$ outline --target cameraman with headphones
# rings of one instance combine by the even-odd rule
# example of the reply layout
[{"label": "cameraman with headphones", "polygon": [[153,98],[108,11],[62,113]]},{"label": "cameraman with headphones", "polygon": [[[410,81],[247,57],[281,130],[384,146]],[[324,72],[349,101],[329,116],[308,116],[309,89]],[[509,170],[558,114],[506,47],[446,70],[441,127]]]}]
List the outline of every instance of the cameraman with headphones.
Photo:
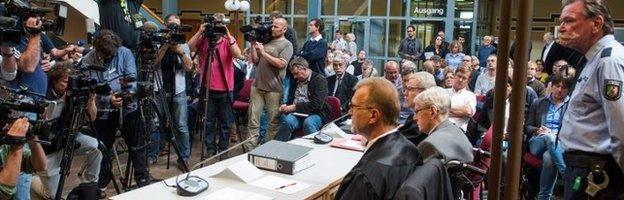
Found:
[{"label": "cameraman with headphones", "polygon": [[[232,111],[234,80],[234,71],[233,58],[241,57],[241,51],[235,38],[231,36],[230,32],[225,25],[224,21],[226,16],[222,13],[216,13],[211,17],[214,17],[214,25],[205,23],[201,25],[199,31],[190,39],[188,43],[192,51],[198,51],[200,58],[199,67],[200,81],[203,85],[203,88],[208,88],[209,94],[207,120],[205,142],[207,149],[208,157],[216,154],[218,150],[224,150],[229,147],[230,135],[230,130],[232,123],[231,115]],[[215,145],[216,121],[217,117],[221,125],[221,130],[219,146]],[[214,53],[211,57],[211,66],[208,66],[210,71],[210,77],[205,77],[204,73],[209,53]],[[216,39],[215,47],[215,52],[208,52],[212,49],[209,44],[211,39]],[[217,32],[220,30],[226,33],[218,33],[206,36],[205,32]],[[210,26],[213,30],[206,30],[206,26]]]},{"label": "cameraman with headphones", "polygon": [[[162,79],[162,88],[158,88],[163,90],[173,118],[172,120],[175,125],[173,127],[177,129],[180,134],[177,141],[181,151],[182,160],[178,159],[178,168],[184,171],[181,162],[186,162],[187,166],[190,155],[190,148],[189,129],[187,123],[188,114],[187,110],[186,79],[186,72],[191,71],[193,66],[190,56],[190,50],[188,44],[171,44],[171,42],[165,42],[160,48],[158,52],[156,61],[160,66],[160,71]],[[165,17],[166,23],[170,27],[174,26],[181,27],[180,17],[174,14],[170,14]],[[165,133],[160,133],[160,137],[155,137],[152,141],[154,146],[160,146],[158,142],[167,139],[161,135]],[[150,153],[150,163],[156,161],[158,151]],[[170,31],[168,37],[170,41],[173,34],[178,34]]]}]

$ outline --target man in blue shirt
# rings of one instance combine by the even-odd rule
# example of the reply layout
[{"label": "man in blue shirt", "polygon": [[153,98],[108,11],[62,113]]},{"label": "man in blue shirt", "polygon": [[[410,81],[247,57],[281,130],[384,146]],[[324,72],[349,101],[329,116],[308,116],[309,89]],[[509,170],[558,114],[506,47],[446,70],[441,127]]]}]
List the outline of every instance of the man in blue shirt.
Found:
[{"label": "man in blue shirt", "polygon": [[483,46],[481,46],[478,50],[478,52],[479,64],[481,68],[485,68],[487,63],[486,61],[488,57],[492,54],[496,54],[496,46],[495,48],[492,44],[493,39],[492,36],[484,36],[483,39]]},{"label": "man in blue shirt", "polygon": [[[136,93],[136,83],[127,83],[120,79],[120,77],[136,77],[136,66],[135,59],[131,51],[127,48],[122,46],[122,39],[110,30],[102,30],[98,36],[94,40],[94,50],[90,51],[83,59],[83,67],[92,65],[105,67],[107,71],[101,72],[91,71],[91,77],[101,82],[109,82],[112,90],[110,95],[98,95],[96,100],[99,110],[108,110],[108,112],[99,113],[95,123],[95,127],[99,134],[99,138],[108,149],[113,149],[112,146],[115,140],[116,131],[121,131],[121,134],[130,150],[129,154],[133,164],[135,180],[139,187],[149,184],[149,173],[147,167],[146,150],[144,137],[148,137],[139,118],[139,112],[137,112],[137,104],[134,100],[122,99],[120,94],[125,92]],[[104,161],[102,164],[98,184],[101,189],[106,188],[112,177],[111,171]],[[123,119],[121,125],[119,118],[121,114]]]},{"label": "man in blue shirt", "polygon": [[325,61],[327,54],[328,45],[326,40],[322,37],[321,33],[324,29],[324,24],[322,20],[317,18],[311,20],[308,26],[309,33],[311,38],[305,42],[300,54],[309,64],[309,68],[313,71],[321,74],[327,76],[325,73]]}]

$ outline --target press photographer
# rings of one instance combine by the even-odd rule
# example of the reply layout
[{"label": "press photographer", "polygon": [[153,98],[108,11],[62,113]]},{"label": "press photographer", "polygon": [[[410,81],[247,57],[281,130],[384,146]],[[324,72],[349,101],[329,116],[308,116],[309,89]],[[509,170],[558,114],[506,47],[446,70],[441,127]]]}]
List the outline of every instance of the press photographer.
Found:
[{"label": "press photographer", "polygon": [[250,50],[250,60],[256,64],[257,68],[256,78],[251,89],[250,102],[251,113],[249,119],[249,135],[257,135],[259,132],[259,122],[266,104],[269,120],[270,119],[266,140],[272,140],[278,131],[279,125],[278,109],[281,103],[283,88],[282,84],[286,74],[286,67],[288,62],[293,54],[293,46],[284,36],[288,26],[288,22],[283,18],[275,18],[272,23],[271,35],[272,40],[268,43],[252,42]]},{"label": "press photographer", "polygon": [[[51,130],[58,133],[51,145],[46,148],[48,166],[47,170],[36,173],[39,178],[33,179],[32,188],[33,194],[45,199],[55,199],[61,176],[62,169],[68,169],[72,163],[70,161],[67,166],[62,166],[62,161],[64,154],[85,155],[86,159],[79,173],[83,183],[97,183],[100,170],[100,163],[102,160],[102,154],[98,148],[98,142],[95,138],[79,132],[73,138],[69,138],[67,132],[61,128],[66,121],[58,120]],[[70,77],[73,73],[74,66],[72,62],[65,61],[56,63],[52,70],[48,72],[49,78],[49,87],[46,95],[46,99],[54,102],[55,107],[48,107],[50,115],[55,115],[54,111],[61,111],[64,113],[57,113],[64,118],[72,118],[71,109],[65,108],[69,100],[67,94],[69,89],[68,85]],[[91,120],[95,120],[97,110],[95,100],[95,95],[88,95],[87,110],[88,116]],[[64,146],[68,142],[72,142],[69,144],[77,144],[78,147],[69,152],[65,152],[72,149]],[[84,123],[87,119],[80,119]],[[84,105],[74,105],[78,107]],[[74,141],[65,141],[67,140],[76,140]]]},{"label": "press photographer", "polygon": [[[121,38],[113,32],[109,30],[102,30],[99,35],[94,38],[94,50],[90,51],[82,60],[82,67],[86,68],[89,66],[104,66],[105,71],[91,71],[91,77],[100,82],[109,82],[112,90],[110,95],[98,95],[96,99],[98,110],[106,110],[106,112],[99,113],[95,123],[95,128],[98,132],[101,140],[107,148],[112,150],[112,146],[115,140],[116,133],[120,132],[130,150],[129,154],[134,170],[134,177],[136,182],[139,187],[149,184],[150,179],[147,167],[146,151],[144,141],[140,138],[145,136],[145,130],[142,130],[139,117],[140,113],[136,111],[137,104],[134,100],[126,98],[125,100],[121,97],[136,93],[137,87],[137,83],[128,83],[118,77],[132,77],[136,76],[137,71],[135,59],[131,51],[127,48],[122,46]],[[110,182],[112,177],[111,170],[102,162],[98,185],[103,191]]]},{"label": "press photographer", "polygon": [[[21,118],[16,120],[15,120],[8,131],[0,136],[4,138],[10,137],[14,141],[9,144],[0,144],[0,199],[12,199],[17,191],[18,175],[19,177],[20,172],[33,173],[36,171],[42,171],[46,170],[47,161],[42,146],[34,141],[38,139],[36,136],[26,142],[26,134],[29,128],[29,123],[27,118]],[[27,142],[30,148],[24,148],[23,145]]]},{"label": "press photographer", "polygon": [[[207,91],[208,101],[204,109],[201,109],[207,120],[204,130],[201,131],[205,133],[204,141],[208,153],[208,157],[215,155],[217,151],[224,150],[229,147],[230,135],[230,128],[232,124],[232,91],[234,87],[234,71],[233,58],[237,58],[241,56],[241,51],[237,44],[236,38],[232,37],[225,23],[227,21],[224,14],[220,13],[215,13],[214,15],[206,17],[198,32],[189,40],[189,45],[192,51],[198,51],[200,60],[199,65],[200,79],[202,91],[200,97],[205,97]],[[221,132],[219,136],[220,140],[218,147],[215,143],[216,124],[216,117],[221,124]]]},{"label": "press photographer", "polygon": [[[163,37],[166,41],[163,43],[158,52],[156,62],[161,70],[162,82],[162,89],[164,92],[170,111],[173,115],[173,123],[180,134],[177,141],[181,150],[182,158],[187,164],[190,157],[189,138],[189,129],[187,125],[187,120],[188,116],[187,109],[186,81],[185,74],[192,69],[193,65],[190,55],[191,55],[189,47],[183,35],[179,16],[170,13],[165,19],[169,30]],[[164,133],[160,132],[156,137],[152,137],[152,145],[160,146],[159,141],[165,139]],[[158,151],[150,152],[150,162],[156,161]]]}]

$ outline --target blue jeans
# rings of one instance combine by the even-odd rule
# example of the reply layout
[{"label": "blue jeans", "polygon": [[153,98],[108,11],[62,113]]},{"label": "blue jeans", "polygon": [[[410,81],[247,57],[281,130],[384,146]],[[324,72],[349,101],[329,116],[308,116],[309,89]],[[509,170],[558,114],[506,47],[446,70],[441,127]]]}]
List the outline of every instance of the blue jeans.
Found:
[{"label": "blue jeans", "polygon": [[18,178],[18,181],[16,186],[17,190],[14,196],[14,200],[30,200],[30,195],[31,181],[32,175],[27,173],[26,173],[21,172]]},{"label": "blue jeans", "polygon": [[[218,150],[224,150],[229,147],[230,133],[230,129],[233,122],[231,112],[232,114],[231,92],[224,92],[210,91],[210,94],[208,102],[208,108],[206,128],[204,142],[207,148],[209,155],[216,152]],[[219,136],[220,140],[218,147],[215,142],[215,138],[217,131],[216,127],[217,119],[219,120],[221,132]]]},{"label": "blue jeans", "polygon": [[538,156],[542,156],[543,163],[540,176],[540,190],[538,195],[538,199],[551,199],[552,194],[557,177],[557,171],[562,174],[565,170],[565,163],[563,159],[563,150],[559,145],[555,148],[555,136],[551,134],[535,135],[529,141],[529,149],[531,154]]},{"label": "blue jeans", "polygon": [[289,141],[291,138],[294,131],[300,128],[304,129],[303,130],[304,134],[308,135],[317,131],[322,127],[322,121],[319,115],[311,115],[306,118],[302,117],[298,117],[292,114],[287,114],[283,119],[279,130],[274,140],[285,141]]},{"label": "blue jeans", "polygon": [[287,103],[289,98],[291,85],[292,81],[291,77],[289,77],[288,75],[284,77],[283,84],[283,90],[282,103]]},{"label": "blue jeans", "polygon": [[[180,149],[183,160],[187,161],[190,157],[190,140],[188,123],[187,99],[186,92],[180,92],[182,93],[173,96],[169,109],[171,110],[172,123],[175,123],[174,127],[178,130],[179,135],[176,135],[176,144]],[[150,153],[149,157],[154,160],[157,158],[158,152],[165,145],[165,141],[169,139],[166,134],[155,129],[152,133],[152,144],[150,148]],[[163,109],[162,107],[158,108],[162,111]],[[162,124],[164,122],[159,122]]]}]

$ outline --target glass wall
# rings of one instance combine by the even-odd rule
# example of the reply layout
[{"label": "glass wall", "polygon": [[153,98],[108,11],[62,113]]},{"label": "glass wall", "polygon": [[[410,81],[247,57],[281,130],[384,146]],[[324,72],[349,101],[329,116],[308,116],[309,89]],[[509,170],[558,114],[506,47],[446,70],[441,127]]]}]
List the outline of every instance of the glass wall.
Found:
[{"label": "glass wall", "polygon": [[[258,15],[265,16],[273,10],[279,10],[283,12],[297,33],[300,48],[307,38],[307,28],[311,15],[318,15],[325,22],[325,29],[322,36],[329,42],[333,41],[335,31],[339,30],[345,33],[353,33],[356,37],[356,42],[358,50],[365,50],[369,58],[374,61],[376,67],[381,72],[384,63],[389,60],[398,60],[397,50],[401,40],[406,37],[406,27],[411,24],[415,26],[417,36],[423,44],[423,48],[427,46],[438,31],[445,30],[448,40],[455,40],[460,33],[466,37],[467,43],[471,43],[473,28],[472,29],[473,16],[477,16],[473,11],[474,5],[479,0],[347,0],[310,0],[306,1],[292,0],[253,0],[250,18]],[[447,6],[448,3],[454,4],[456,6]],[[446,27],[447,24],[452,26]],[[307,13],[311,12],[316,14]]]}]

